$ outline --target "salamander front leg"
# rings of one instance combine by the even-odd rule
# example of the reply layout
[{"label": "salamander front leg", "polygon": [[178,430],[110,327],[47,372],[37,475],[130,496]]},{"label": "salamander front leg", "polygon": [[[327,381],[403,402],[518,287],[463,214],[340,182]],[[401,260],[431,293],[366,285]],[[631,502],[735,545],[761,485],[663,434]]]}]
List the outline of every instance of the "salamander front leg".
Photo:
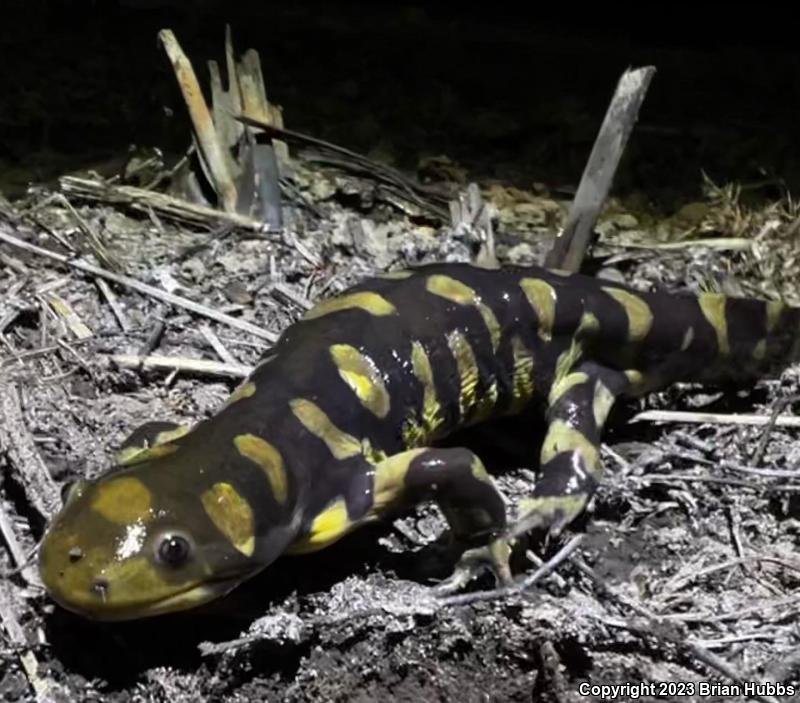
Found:
[{"label": "salamander front leg", "polygon": [[450,592],[459,588],[488,567],[500,583],[510,583],[511,577],[508,561],[511,551],[504,535],[506,528],[506,512],[504,500],[478,457],[469,450],[462,448],[425,448],[407,451],[393,456],[378,464],[375,469],[375,511],[380,514],[390,505],[431,496],[442,509],[456,541],[460,544],[475,545],[463,553],[452,577],[438,587],[439,592]]},{"label": "salamander front leg", "polygon": [[517,522],[510,527],[509,534],[515,537],[537,528],[545,528],[550,535],[557,535],[584,510],[595,492],[601,478],[602,466],[599,449],[602,429],[615,399],[630,385],[625,373],[586,362],[554,384],[550,396],[547,416],[548,429],[541,451],[540,476],[530,497],[520,501]]}]

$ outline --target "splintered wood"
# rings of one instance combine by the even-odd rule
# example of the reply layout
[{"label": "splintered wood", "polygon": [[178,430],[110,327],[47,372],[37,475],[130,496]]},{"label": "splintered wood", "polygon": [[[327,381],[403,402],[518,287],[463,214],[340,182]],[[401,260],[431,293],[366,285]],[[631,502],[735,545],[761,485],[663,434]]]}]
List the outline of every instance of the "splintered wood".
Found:
[{"label": "splintered wood", "polygon": [[228,89],[224,90],[220,68],[216,62],[209,61],[212,107],[207,106],[191,63],[181,48],[173,32],[167,28],[159,33],[159,38],[171,62],[194,129],[194,137],[201,170],[216,193],[224,211],[254,216],[270,227],[279,229],[283,226],[280,180],[281,171],[290,165],[286,142],[256,142],[256,136],[261,130],[236,121],[237,115],[246,114],[266,124],[283,127],[282,110],[268,102],[259,55],[253,50],[247,50],[239,63],[235,60],[230,29],[226,29],[225,49]]},{"label": "splintered wood", "polygon": [[597,219],[607,198],[618,166],[650,83],[655,72],[654,66],[626,71],[621,77],[593,147],[571,206],[566,225],[557,238],[545,262],[548,267],[574,272],[579,271],[588,248]]},{"label": "splintered wood", "polygon": [[495,247],[495,235],[492,223],[490,209],[483,199],[477,184],[471,182],[466,191],[459,194],[458,198],[451,201],[450,206],[451,225],[454,231],[462,235],[468,235],[479,244],[479,250],[475,260],[476,265],[486,268],[499,268]]},{"label": "splintered wood", "polygon": [[206,104],[197,78],[190,62],[182,50],[176,38],[171,30],[164,30],[159,33],[159,37],[171,61],[194,127],[198,148],[204,167],[216,191],[220,197],[223,208],[226,212],[235,212],[237,196],[236,189],[229,166],[229,158],[217,135],[211,115]]}]

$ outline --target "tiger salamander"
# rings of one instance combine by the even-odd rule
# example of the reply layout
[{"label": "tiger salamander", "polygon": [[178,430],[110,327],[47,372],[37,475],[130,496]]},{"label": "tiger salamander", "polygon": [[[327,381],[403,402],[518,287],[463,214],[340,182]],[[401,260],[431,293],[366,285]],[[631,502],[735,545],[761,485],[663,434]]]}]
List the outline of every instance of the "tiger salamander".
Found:
[{"label": "tiger salamander", "polygon": [[[557,534],[585,509],[601,479],[600,437],[615,399],[645,393],[677,381],[718,382],[756,378],[798,358],[799,310],[782,304],[705,293],[697,295],[642,292],[584,275],[567,275],[537,267],[485,269],[466,264],[437,264],[375,277],[318,304],[282,334],[278,342],[214,416],[187,430],[165,423],[148,423],[130,437],[115,468],[95,480],[73,483],[61,511],[48,528],[40,550],[40,572],[50,597],[67,609],[101,620],[131,619],[191,608],[222,596],[285,553],[303,553],[326,547],[357,527],[430,497],[440,505],[455,538],[469,545],[447,586],[460,587],[480,564],[489,564],[501,583],[510,580],[509,547],[518,536],[535,528]],[[505,502],[477,455],[465,448],[436,445],[449,433],[496,417],[517,414],[533,403],[544,404],[546,427],[537,482],[508,519]]]}]

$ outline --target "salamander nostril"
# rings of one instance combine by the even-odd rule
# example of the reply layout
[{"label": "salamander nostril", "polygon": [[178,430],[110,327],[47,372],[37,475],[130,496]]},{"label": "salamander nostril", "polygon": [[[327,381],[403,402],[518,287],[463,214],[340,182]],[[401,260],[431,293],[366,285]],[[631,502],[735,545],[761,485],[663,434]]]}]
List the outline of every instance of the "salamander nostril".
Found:
[{"label": "salamander nostril", "polygon": [[91,587],[92,592],[104,600],[106,598],[109,586],[108,580],[104,578],[96,578]]},{"label": "salamander nostril", "polygon": [[75,546],[69,550],[68,555],[70,562],[74,563],[78,561],[83,558],[84,554],[83,550],[79,547]]}]

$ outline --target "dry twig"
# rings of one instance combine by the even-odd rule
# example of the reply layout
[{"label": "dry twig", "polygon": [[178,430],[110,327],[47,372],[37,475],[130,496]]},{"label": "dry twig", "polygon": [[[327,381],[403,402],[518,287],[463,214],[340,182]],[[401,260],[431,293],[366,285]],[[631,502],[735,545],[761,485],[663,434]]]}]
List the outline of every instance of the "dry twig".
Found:
[{"label": "dry twig", "polygon": [[609,193],[616,170],[655,71],[654,67],[648,67],[626,71],[621,77],[598,134],[584,171],[563,230],[558,236],[545,262],[546,266],[573,272],[580,270],[597,219]]},{"label": "dry twig", "polygon": [[204,339],[220,358],[224,362],[229,365],[238,365],[238,362],[231,352],[229,351],[217,336],[207,325],[201,325],[199,330]]},{"label": "dry twig", "polygon": [[236,363],[224,363],[208,360],[171,357],[156,355],[142,357],[137,355],[116,354],[107,356],[111,361],[121,367],[142,370],[165,370],[185,372],[204,375],[238,378],[244,378],[251,372],[253,367]]},{"label": "dry twig", "polygon": [[658,422],[743,425],[760,426],[768,426],[771,422],[774,426],[787,427],[800,427],[800,417],[783,415],[776,417],[774,423],[769,416],[750,414],[728,414],[681,411],[650,410],[636,414],[630,421],[631,423],[645,421]]},{"label": "dry twig", "polygon": [[128,333],[131,329],[131,325],[120,304],[116,296],[107,283],[101,278],[96,278],[95,281],[101,293],[108,303],[123,332]]},{"label": "dry twig", "polygon": [[259,337],[273,343],[278,339],[277,335],[245,321],[234,318],[209,307],[144,283],[130,277],[108,271],[89,263],[71,259],[66,256],[26,242],[0,228],[0,240],[18,248],[43,256],[84,272],[107,279],[164,302],[180,307]]},{"label": "dry twig", "polygon": [[36,571],[30,564],[30,558],[25,553],[16,535],[12,521],[2,504],[0,504],[0,531],[18,571],[27,583],[37,586],[41,586],[41,582]]},{"label": "dry twig", "polygon": [[521,593],[530,588],[543,578],[549,574],[570,557],[580,545],[584,536],[580,534],[575,536],[550,559],[519,583],[508,587],[451,596],[440,599],[439,604],[443,607],[449,607],[467,605],[478,602],[493,600]]},{"label": "dry twig", "polygon": [[19,390],[15,382],[0,384],[0,449],[7,454],[12,467],[19,473],[28,500],[42,516],[49,519],[59,509],[61,502],[59,489],[40,456],[26,424],[21,404]]},{"label": "dry twig", "polygon": [[20,661],[30,684],[34,691],[36,701],[40,703],[49,703],[55,700],[51,693],[52,683],[46,678],[41,676],[38,672],[39,665],[35,655],[29,648],[26,636],[17,616],[18,608],[15,603],[14,591],[8,582],[0,579],[0,617],[10,640],[19,650]]},{"label": "dry twig", "polygon": [[800,396],[793,396],[779,399],[775,404],[769,418],[758,444],[752,456],[751,460],[754,465],[758,465],[763,457],[770,436],[781,414],[786,407],[800,400]]},{"label": "dry twig", "polygon": [[263,222],[248,216],[234,212],[226,212],[154,191],[128,185],[111,185],[90,179],[73,176],[65,176],[58,181],[63,191],[86,199],[107,203],[120,203],[146,214],[151,210],[169,219],[192,225],[210,229],[223,222],[245,230],[263,233],[272,232]]},{"label": "dry twig", "polygon": [[[244,124],[262,129],[268,136],[281,138],[289,142],[293,142],[308,146],[318,147],[324,151],[334,153],[338,158],[338,163],[341,167],[366,172],[375,179],[396,187],[407,199],[418,207],[442,219],[448,217],[449,213],[446,207],[447,199],[440,193],[439,189],[417,183],[399,171],[388,166],[376,162],[361,154],[327,141],[292,130],[286,129],[242,114],[236,117]],[[308,160],[324,160],[318,158],[314,159],[309,155]]]},{"label": "dry twig", "polygon": [[[747,679],[729,663],[712,653],[707,648],[671,627],[665,622],[666,618],[660,618],[646,608],[613,589],[577,556],[569,558],[600,590],[625,607],[633,610],[644,621],[640,622],[636,619],[625,620],[605,619],[606,624],[625,628],[643,637],[653,637],[666,643],[685,649],[701,662],[739,684],[744,684]],[[756,695],[753,699],[766,703],[781,703],[773,697]]]}]

